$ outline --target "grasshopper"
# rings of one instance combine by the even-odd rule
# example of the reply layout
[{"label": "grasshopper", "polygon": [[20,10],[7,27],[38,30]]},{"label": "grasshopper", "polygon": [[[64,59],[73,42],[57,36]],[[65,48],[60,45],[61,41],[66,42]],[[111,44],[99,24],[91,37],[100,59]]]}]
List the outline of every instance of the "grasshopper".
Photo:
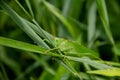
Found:
[{"label": "grasshopper", "polygon": [[64,39],[54,37],[56,48],[52,48],[52,49],[48,51],[52,51],[59,50],[63,53],[65,54],[63,55],[67,55],[72,56],[70,55],[75,56],[81,57],[86,56],[93,58],[99,58],[99,57],[98,53],[95,52],[89,49],[88,49],[85,47],[81,45],[77,42]]}]

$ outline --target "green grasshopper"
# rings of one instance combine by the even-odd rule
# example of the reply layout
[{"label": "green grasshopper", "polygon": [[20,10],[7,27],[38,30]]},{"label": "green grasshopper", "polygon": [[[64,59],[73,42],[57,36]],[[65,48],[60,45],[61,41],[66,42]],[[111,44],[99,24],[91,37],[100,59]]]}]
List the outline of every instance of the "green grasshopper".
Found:
[{"label": "green grasshopper", "polygon": [[99,56],[96,52],[95,52],[89,49],[88,49],[85,47],[81,45],[77,42],[63,39],[54,37],[56,48],[54,48],[50,50],[49,51],[53,50],[52,51],[60,49],[59,50],[63,53],[65,54],[63,55],[67,55],[72,56],[70,55],[75,56],[82,57],[83,56],[87,56],[93,58],[97,58],[98,60]]}]

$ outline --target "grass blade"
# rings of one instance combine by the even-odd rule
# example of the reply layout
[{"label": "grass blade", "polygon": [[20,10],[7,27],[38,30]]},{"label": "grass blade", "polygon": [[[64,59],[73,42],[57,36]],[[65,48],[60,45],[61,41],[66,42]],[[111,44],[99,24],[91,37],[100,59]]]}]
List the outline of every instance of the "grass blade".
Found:
[{"label": "grass blade", "polygon": [[29,18],[33,18],[32,17],[24,8],[19,2],[20,1],[16,0],[15,1],[25,13],[25,15],[26,13],[28,17],[29,15]]},{"label": "grass blade", "polygon": [[93,2],[90,8],[88,16],[88,48],[91,48],[93,45],[95,35],[96,27],[96,10],[97,12],[96,4],[97,3]]},{"label": "grass blade", "polygon": [[82,0],[77,1],[79,0],[65,0],[63,5],[63,9],[62,12],[65,17],[69,17],[69,16],[75,19],[78,19],[81,13],[81,11],[83,4],[84,1]]},{"label": "grass blade", "polygon": [[47,50],[47,49],[34,45],[26,43],[19,41],[14,40],[2,37],[0,37],[0,45],[2,45],[10,47],[19,49],[33,52],[42,53]]},{"label": "grass blade", "polygon": [[15,21],[17,25],[25,32],[39,45],[42,45],[44,47],[49,48],[49,47],[37,34],[30,28],[28,24],[26,24],[20,16],[12,9],[11,10],[11,6],[10,8],[3,0],[0,0],[0,5],[4,11],[8,13],[10,17],[14,20],[14,23]]},{"label": "grass blade", "polygon": [[19,41],[17,41],[15,40],[2,37],[0,37],[0,45],[1,45],[14,48],[27,51],[38,53],[48,55],[59,57],[63,57],[55,53],[50,53],[52,52],[48,51],[48,49],[38,46],[27,43]]},{"label": "grass blade", "polygon": [[93,74],[97,74],[105,76],[112,76],[110,77],[116,76],[120,76],[120,68],[111,68],[109,69],[104,69],[100,70],[88,71],[87,73]]},{"label": "grass blade", "polygon": [[2,70],[3,74],[5,80],[9,80],[8,76],[2,63],[0,63],[0,66]]},{"label": "grass blade", "polygon": [[111,68],[113,67],[100,63],[99,63],[95,61],[93,61],[87,58],[79,58],[75,57],[65,56],[66,59],[67,57],[67,59],[79,62],[82,62],[87,64],[97,69],[104,69]]},{"label": "grass blade", "polygon": [[104,26],[104,28],[109,39],[112,44],[114,45],[114,41],[110,30],[109,22],[108,15],[106,7],[105,0],[96,0],[98,9],[102,22]]},{"label": "grass blade", "polygon": [[78,74],[78,73],[73,67],[71,63],[67,60],[62,62],[63,61],[57,60],[61,65],[62,65],[69,71],[81,80],[82,80],[82,76]]},{"label": "grass blade", "polygon": [[31,15],[34,19],[34,16],[31,5],[29,0],[25,0],[26,3],[30,12]]},{"label": "grass blade", "polygon": [[114,52],[114,59],[112,60],[118,61],[119,61],[119,60],[116,54],[117,54],[118,50],[115,45],[115,43],[113,39],[112,34],[110,30],[110,26],[109,22],[108,15],[106,7],[105,0],[96,0],[98,9],[102,22],[104,26],[104,28],[108,37],[110,41],[113,46]]},{"label": "grass blade", "polygon": [[47,2],[45,1],[43,1],[44,4],[50,12],[56,16],[66,27],[69,31],[72,37],[75,37],[76,35],[74,31],[72,26],[71,25],[67,20],[67,19],[62,16],[59,12],[58,9],[53,6]]},{"label": "grass blade", "polygon": [[[16,0],[17,4],[20,6],[21,9],[24,11],[31,19],[34,24],[33,24],[30,22],[24,19],[23,20],[25,20],[25,22],[27,22],[29,25],[34,29],[35,32],[37,32],[40,36],[44,37],[45,39],[49,40],[50,43],[51,43],[52,46],[55,47],[54,40],[53,38],[52,35],[49,34],[50,34],[44,31],[36,21],[33,16],[33,13],[30,5],[30,2],[28,0],[26,0],[26,3],[30,11],[32,16],[30,16],[30,14],[25,10],[25,8],[20,4],[18,0]],[[34,27],[32,27],[34,25]],[[35,24],[35,25],[34,25]]]}]

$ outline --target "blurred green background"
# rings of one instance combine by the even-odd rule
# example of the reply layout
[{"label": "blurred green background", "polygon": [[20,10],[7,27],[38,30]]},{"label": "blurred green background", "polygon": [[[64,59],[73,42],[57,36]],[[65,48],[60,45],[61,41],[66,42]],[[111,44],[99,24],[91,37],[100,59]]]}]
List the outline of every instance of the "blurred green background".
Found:
[{"label": "blurred green background", "polygon": [[[96,3],[97,0],[44,0],[56,8],[52,8],[53,12],[51,11],[51,8],[45,6],[42,2],[42,0],[28,0],[28,1],[31,6],[33,12],[30,11],[25,0],[19,0],[20,3],[25,9],[39,24],[43,29],[51,34],[56,37],[64,38],[69,40],[73,40],[99,53],[100,54],[100,58],[106,61],[113,61],[114,53],[113,47],[114,47],[105,31],[103,23],[101,19],[100,13],[99,13],[97,4]],[[52,57],[44,55],[36,55],[38,54],[31,55],[30,52],[20,50],[8,47],[0,46],[0,80],[52,80],[79,80],[74,76],[56,61]],[[20,41],[29,43],[34,44],[36,44],[25,32],[21,30],[15,22],[0,8],[0,36],[14,39]],[[120,1],[118,0],[104,0],[106,5],[108,16],[110,28],[110,31],[114,40],[116,46],[118,50],[117,56],[119,60],[120,58],[120,52],[119,54],[120,48],[120,21],[119,23],[120,15]],[[5,2],[9,5],[22,17],[30,21],[31,19],[23,10],[17,2],[17,0],[5,0]],[[118,80],[118,78],[116,77],[112,77],[97,76],[100,78],[98,79],[86,77],[87,74],[84,73],[85,78],[82,79],[85,80]],[[84,66],[80,64],[76,65],[76,69],[80,70],[80,71],[84,72]],[[58,12],[61,16],[57,16],[54,12]],[[6,79],[2,77],[6,74]],[[60,76],[55,76],[58,75]]]}]

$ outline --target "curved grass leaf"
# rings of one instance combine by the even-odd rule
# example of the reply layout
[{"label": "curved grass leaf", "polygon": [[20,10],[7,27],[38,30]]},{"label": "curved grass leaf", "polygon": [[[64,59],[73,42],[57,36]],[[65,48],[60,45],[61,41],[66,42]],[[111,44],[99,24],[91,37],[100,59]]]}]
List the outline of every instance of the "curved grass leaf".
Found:
[{"label": "curved grass leaf", "polygon": [[55,47],[56,46],[54,42],[55,42],[54,39],[54,37],[49,33],[43,30],[39,25],[37,26],[29,21],[24,19],[23,18],[24,22],[26,22],[29,26],[30,27],[37,33],[37,34],[45,39],[47,39],[50,44],[51,42],[51,45]]},{"label": "curved grass leaf", "polygon": [[8,13],[8,14],[20,28],[30,36],[37,44],[42,46],[46,48],[50,48],[49,47],[37,34],[31,29],[27,23],[25,23],[23,19],[21,18],[23,17],[21,17],[9,6],[2,0],[0,0],[0,6],[4,11]]},{"label": "curved grass leaf", "polygon": [[34,16],[32,8],[29,0],[25,0],[26,3],[28,7],[30,13],[33,18],[34,18]]},{"label": "curved grass leaf", "polygon": [[116,62],[106,61],[95,60],[98,62],[107,64],[113,66],[120,67],[120,64]]},{"label": "curved grass leaf", "polygon": [[59,12],[57,8],[56,8],[52,5],[45,1],[43,1],[44,5],[46,6],[48,10],[56,16],[67,28],[72,36],[75,37],[76,35],[73,28],[69,22],[68,23],[67,19],[62,16]]},{"label": "curved grass leaf", "polygon": [[9,80],[8,76],[4,67],[2,63],[0,63],[0,67],[2,71],[2,75],[4,80]]},{"label": "curved grass leaf", "polygon": [[112,68],[112,67],[105,64],[99,63],[95,61],[90,60],[90,59],[82,57],[84,58],[81,58],[73,57],[67,56],[63,56],[66,58],[70,60],[71,60],[79,62],[85,63],[97,69],[105,69]]},{"label": "curved grass leaf", "polygon": [[20,1],[16,0],[15,1],[25,13],[28,17],[29,15],[29,18],[33,18],[32,17],[24,8],[19,2]]},{"label": "curved grass leaf", "polygon": [[65,17],[71,16],[72,18],[77,19],[79,18],[79,16],[81,13],[82,8],[83,4],[84,1],[82,0],[64,0],[64,2],[62,12]]},{"label": "curved grass leaf", "polygon": [[96,4],[97,3],[93,2],[90,8],[88,16],[88,48],[92,48],[94,41],[96,28],[96,13],[97,9]]},{"label": "curved grass leaf", "polygon": [[100,70],[88,71],[87,73],[93,74],[97,74],[105,76],[120,76],[120,68],[112,68],[108,69],[104,69]]},{"label": "curved grass leaf", "polygon": [[[43,37],[43,38],[48,39],[51,44],[53,46],[55,47],[54,41],[52,35],[49,34],[49,33],[47,33],[46,31],[44,31],[38,23],[36,22],[36,20],[34,19],[34,17],[33,17],[33,12],[32,12],[32,9],[29,0],[26,1],[26,3],[28,7],[30,12],[30,11],[32,16],[30,16],[30,14],[25,10],[25,8],[22,6],[22,4],[20,4],[20,2],[18,0],[16,0],[16,2],[24,12],[27,15],[31,18],[32,22],[34,22],[32,23],[29,21],[24,19],[21,19],[29,25],[36,33],[39,34],[40,36]],[[33,24],[33,23],[35,23]]]},{"label": "curved grass leaf", "polygon": [[96,0],[98,8],[99,13],[102,20],[102,22],[104,26],[104,28],[108,37],[110,41],[113,46],[114,53],[114,57],[113,60],[118,61],[119,61],[118,57],[117,56],[118,50],[115,45],[115,43],[113,39],[112,34],[110,30],[110,28],[109,24],[110,26],[109,22],[108,15],[106,7],[105,0]]},{"label": "curved grass leaf", "polygon": [[104,26],[104,28],[109,39],[112,44],[114,45],[114,41],[110,30],[109,22],[108,15],[106,7],[105,0],[96,0],[99,13],[102,20],[102,22]]},{"label": "curved grass leaf", "polygon": [[48,55],[56,57],[62,57],[64,56],[57,54],[56,52],[54,53],[49,51],[53,51],[55,49],[49,49],[49,50],[45,48],[31,44],[19,41],[7,38],[1,37],[0,38],[0,45],[1,45],[14,48],[27,51],[38,53],[45,55]]},{"label": "curved grass leaf", "polygon": [[19,49],[29,51],[38,53],[42,53],[47,50],[47,49],[34,45],[23,42],[14,40],[12,39],[1,37],[0,38],[0,45],[6,46]]},{"label": "curved grass leaf", "polygon": [[56,56],[60,56],[57,54],[55,54],[48,51],[49,50],[42,47],[34,45],[27,43],[19,41],[17,41],[15,40],[2,37],[0,37],[0,45],[1,45],[14,48],[28,51],[37,53],[50,55],[53,56],[51,55]]}]

